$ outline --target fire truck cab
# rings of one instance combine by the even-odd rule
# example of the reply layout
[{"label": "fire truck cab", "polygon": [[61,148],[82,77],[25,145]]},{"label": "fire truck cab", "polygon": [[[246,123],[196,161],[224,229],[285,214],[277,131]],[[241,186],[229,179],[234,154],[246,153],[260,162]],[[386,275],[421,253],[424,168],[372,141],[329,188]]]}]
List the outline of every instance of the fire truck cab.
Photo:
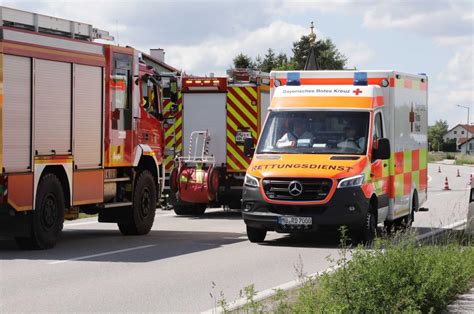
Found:
[{"label": "fire truck cab", "polygon": [[[420,209],[427,196],[427,75],[414,75],[393,71],[289,71],[271,72],[271,103],[268,115],[251,163],[246,174],[243,193],[243,218],[246,224],[248,237],[251,242],[263,242],[268,231],[275,231],[284,233],[314,231],[325,226],[349,226],[362,241],[370,241],[374,238],[377,224],[410,226],[414,219],[414,213]],[[248,142],[245,147],[246,153],[251,154],[252,143]]]}]

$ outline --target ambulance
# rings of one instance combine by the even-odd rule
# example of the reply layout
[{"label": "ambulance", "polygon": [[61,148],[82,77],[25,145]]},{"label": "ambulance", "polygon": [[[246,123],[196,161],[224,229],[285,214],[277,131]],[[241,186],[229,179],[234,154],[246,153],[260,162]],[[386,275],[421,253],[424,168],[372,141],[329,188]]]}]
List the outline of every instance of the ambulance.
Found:
[{"label": "ambulance", "polygon": [[386,227],[411,226],[415,214],[427,199],[427,95],[428,78],[425,74],[415,75],[392,71],[275,71],[270,74],[270,105],[264,126],[255,148],[249,140],[245,144],[245,153],[254,156],[245,175],[242,202],[242,215],[247,228],[248,239],[252,242],[263,242],[268,231],[285,233],[315,231],[324,227],[346,225],[360,241],[369,242],[375,237],[377,225],[383,223]]}]

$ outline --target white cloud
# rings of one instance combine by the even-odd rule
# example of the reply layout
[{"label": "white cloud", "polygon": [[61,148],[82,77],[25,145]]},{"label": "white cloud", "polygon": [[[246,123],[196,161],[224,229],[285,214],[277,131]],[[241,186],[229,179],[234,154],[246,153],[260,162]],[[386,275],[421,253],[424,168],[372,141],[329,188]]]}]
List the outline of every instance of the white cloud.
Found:
[{"label": "white cloud", "polygon": [[241,52],[250,56],[254,57],[265,52],[268,48],[272,48],[276,52],[290,53],[291,43],[299,39],[302,35],[308,33],[304,27],[282,21],[276,21],[267,26],[259,28],[253,31],[247,31],[243,32],[237,31],[233,37],[216,37],[195,45],[174,45],[166,47],[167,55],[167,61],[171,64],[178,65],[187,72],[197,75],[204,75],[212,72],[219,75],[224,74],[225,69],[232,65],[232,59]]},{"label": "white cloud", "polygon": [[467,46],[455,53],[441,73],[434,78],[438,85],[430,84],[429,88],[430,92],[430,116],[434,116],[437,120],[440,117],[447,120],[452,125],[462,122],[466,122],[466,111],[455,107],[456,105],[471,106],[473,109],[474,99],[474,68],[473,55],[474,51],[472,46]]},{"label": "white cloud", "polygon": [[375,52],[370,48],[368,44],[361,42],[345,41],[340,44],[339,49],[344,55],[349,56],[348,61],[346,65],[347,68],[353,68],[355,67],[360,68],[364,68],[371,59],[375,56]]}]

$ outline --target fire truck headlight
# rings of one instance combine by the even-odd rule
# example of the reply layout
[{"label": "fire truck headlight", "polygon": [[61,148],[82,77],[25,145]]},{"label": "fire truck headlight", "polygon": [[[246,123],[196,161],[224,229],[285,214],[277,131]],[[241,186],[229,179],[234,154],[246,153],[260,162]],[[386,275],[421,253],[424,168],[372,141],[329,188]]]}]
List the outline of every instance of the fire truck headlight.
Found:
[{"label": "fire truck headlight", "polygon": [[356,176],[350,177],[342,179],[338,184],[338,188],[354,187],[363,185],[364,179],[364,175],[358,175]]},{"label": "fire truck headlight", "polygon": [[254,187],[259,187],[259,179],[248,174],[245,175],[244,184],[245,186]]}]

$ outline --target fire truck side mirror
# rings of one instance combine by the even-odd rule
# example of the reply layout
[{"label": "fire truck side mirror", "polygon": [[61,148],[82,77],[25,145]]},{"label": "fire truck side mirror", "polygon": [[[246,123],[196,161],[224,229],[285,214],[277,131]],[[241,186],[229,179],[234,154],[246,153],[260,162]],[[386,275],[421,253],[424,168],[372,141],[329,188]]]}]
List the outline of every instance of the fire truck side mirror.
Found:
[{"label": "fire truck side mirror", "polygon": [[390,144],[389,139],[385,138],[381,138],[377,140],[377,144],[376,149],[374,147],[372,155],[373,156],[372,160],[383,159],[381,160],[389,159],[391,154],[390,149]]},{"label": "fire truck side mirror", "polygon": [[254,153],[255,149],[253,146],[253,138],[245,138],[244,143],[244,155],[247,157],[252,157]]}]

